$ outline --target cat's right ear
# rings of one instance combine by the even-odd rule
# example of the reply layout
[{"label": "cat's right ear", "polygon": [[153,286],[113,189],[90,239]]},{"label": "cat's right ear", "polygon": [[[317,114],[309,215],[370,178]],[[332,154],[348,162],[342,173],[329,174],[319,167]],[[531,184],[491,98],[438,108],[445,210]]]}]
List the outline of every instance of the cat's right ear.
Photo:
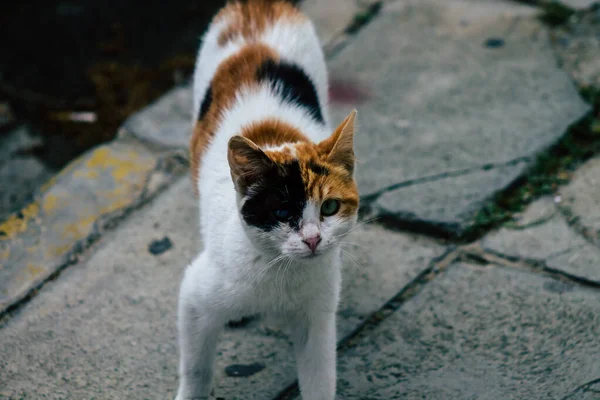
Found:
[{"label": "cat's right ear", "polygon": [[268,157],[254,142],[242,136],[236,135],[229,140],[228,147],[228,160],[232,177],[236,190],[242,194],[246,194],[247,188],[260,179],[262,175],[270,169],[274,167],[274,163]]}]

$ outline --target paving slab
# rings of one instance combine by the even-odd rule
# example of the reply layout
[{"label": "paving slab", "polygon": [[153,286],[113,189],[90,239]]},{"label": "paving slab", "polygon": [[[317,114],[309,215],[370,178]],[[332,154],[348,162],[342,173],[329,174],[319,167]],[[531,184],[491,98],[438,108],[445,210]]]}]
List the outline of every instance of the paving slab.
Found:
[{"label": "paving slab", "polygon": [[591,87],[600,88],[600,2],[599,5],[587,12],[577,15],[569,20],[566,25],[555,29],[553,33],[555,48],[564,69],[570,74],[581,88]]},{"label": "paving slab", "polygon": [[47,182],[33,197],[33,201],[0,224],[0,313],[23,298],[40,284],[64,267],[75,260],[76,254],[98,235],[106,225],[127,213],[131,209],[148,199],[183,171],[183,165],[174,159],[171,153],[153,152],[137,141],[114,141],[87,152]]},{"label": "paving slab", "polygon": [[[480,400],[515,399],[597,399],[589,388],[600,378],[600,341],[600,292],[587,288],[522,271],[493,266],[454,264],[426,286],[423,290],[367,335],[357,340],[339,356],[339,399],[404,399],[453,400],[476,399]],[[584,387],[589,397],[568,397],[577,394],[584,394]]]},{"label": "paving slab", "polygon": [[418,224],[424,222],[442,231],[451,232],[459,234],[471,223],[471,218],[489,198],[491,192],[485,189],[490,187],[501,188],[510,185],[515,177],[523,173],[529,164],[526,160],[509,165],[499,166],[492,169],[477,169],[473,171],[457,174],[450,174],[446,177],[428,180],[418,184],[410,184],[384,191],[371,206],[373,215],[382,215],[400,219],[406,223]]},{"label": "paving slab", "polygon": [[[370,97],[347,105],[333,104],[333,121],[340,120],[354,107],[358,108],[357,155],[360,161],[356,172],[360,191],[371,203],[375,213],[396,215],[400,219],[407,215],[433,225],[444,227],[451,233],[460,234],[473,224],[472,218],[484,201],[516,179],[538,154],[556,142],[571,124],[588,112],[588,106],[582,101],[568,75],[557,66],[546,27],[536,19],[538,9],[507,1],[425,0],[400,0],[385,3],[379,15],[357,34],[349,44],[330,61],[331,74],[369,88]],[[427,186],[407,193],[406,186]],[[473,197],[473,187],[480,187]],[[385,198],[378,202],[377,197],[384,194]],[[417,198],[407,200],[411,194]]]},{"label": "paving slab", "polygon": [[576,232],[574,228],[569,225],[554,203],[554,199],[550,197],[545,197],[532,203],[522,215],[518,216],[513,223],[485,236],[481,242],[483,248],[507,256],[525,260],[540,261],[552,270],[559,271],[572,276],[600,284],[600,249],[591,243],[583,236]]},{"label": "paving slab", "polygon": [[598,0],[561,0],[557,2],[576,10],[582,10],[587,9],[596,4],[598,4]]},{"label": "paving slab", "polygon": [[600,246],[600,157],[596,157],[588,161],[576,171],[570,183],[566,186],[560,189],[561,201],[560,206],[563,208],[573,217],[577,224],[583,228],[589,236],[590,239]]},{"label": "paving slab", "polygon": [[[144,207],[130,216],[115,230],[107,233],[84,255],[79,263],[64,270],[59,279],[47,283],[32,300],[3,321],[0,330],[0,375],[0,398],[34,398],[65,399],[98,398],[164,399],[174,395],[177,383],[176,302],[183,269],[201,248],[197,225],[197,207],[189,178],[183,177]],[[345,249],[353,255],[346,260],[342,300],[337,321],[341,339],[429,266],[432,260],[444,253],[444,247],[428,240],[411,235],[389,232],[378,226],[364,225],[356,228]],[[281,330],[258,319],[243,328],[227,329],[220,342],[214,396],[223,398],[266,399],[274,396],[295,380],[295,368],[291,345]],[[230,377],[224,369],[235,364],[250,365],[261,363],[267,368],[249,377]],[[165,242],[166,237],[172,246],[160,254],[154,256],[157,242]]]},{"label": "paving slab", "polygon": [[158,100],[126,120],[121,128],[120,135],[124,136],[130,134],[142,140],[164,147],[176,149],[187,149],[191,135],[192,119],[192,93],[190,83],[182,86],[174,88],[158,99]]},{"label": "paving slab", "polygon": [[[186,84],[170,91],[155,102],[125,121],[122,128],[125,133],[131,134],[143,140],[165,147],[177,149],[187,149],[191,133],[192,119],[192,99],[191,84]],[[330,0],[326,1],[314,0],[305,0],[302,4],[302,9],[311,19],[315,25],[319,37],[325,46],[343,33],[345,28],[351,24],[355,16],[365,12],[375,0]]]}]

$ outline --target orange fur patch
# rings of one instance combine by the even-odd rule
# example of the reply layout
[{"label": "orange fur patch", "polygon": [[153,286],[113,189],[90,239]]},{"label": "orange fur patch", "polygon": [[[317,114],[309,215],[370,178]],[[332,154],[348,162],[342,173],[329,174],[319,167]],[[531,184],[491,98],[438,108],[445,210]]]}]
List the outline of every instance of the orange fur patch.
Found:
[{"label": "orange fur patch", "polygon": [[222,111],[232,106],[235,101],[236,93],[243,87],[251,87],[258,84],[256,77],[259,66],[269,59],[278,60],[279,56],[273,49],[261,44],[253,44],[245,47],[237,53],[228,58],[220,65],[211,82],[212,98],[211,104],[203,118],[196,122],[190,144],[190,154],[192,179],[197,182],[201,157],[219,126]]},{"label": "orange fur patch", "polygon": [[283,20],[290,24],[306,22],[306,17],[298,9],[288,2],[282,1],[254,0],[241,2],[237,1],[228,3],[215,17],[215,21],[226,21],[228,24],[227,28],[222,31],[218,39],[219,46],[223,46],[241,36],[248,41],[253,41],[257,40],[267,27],[271,26],[277,21]]}]

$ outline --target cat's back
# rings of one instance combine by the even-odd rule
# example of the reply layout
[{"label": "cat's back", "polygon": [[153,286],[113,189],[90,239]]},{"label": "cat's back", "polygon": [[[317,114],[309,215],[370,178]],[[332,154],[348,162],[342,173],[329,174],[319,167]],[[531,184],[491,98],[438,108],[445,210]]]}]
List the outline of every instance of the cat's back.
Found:
[{"label": "cat's back", "polygon": [[201,48],[198,54],[194,76],[194,127],[190,150],[192,174],[197,185],[216,173],[229,175],[226,159],[228,138],[238,133],[243,126],[262,119],[277,118],[286,113],[282,108],[283,104],[292,102],[303,103],[297,112],[289,112],[282,117],[296,128],[302,130],[311,140],[320,140],[323,131],[328,131],[327,94],[327,72],[324,58],[319,41],[312,23],[298,8],[295,1],[283,0],[246,0],[229,2],[215,17],[203,39]]}]

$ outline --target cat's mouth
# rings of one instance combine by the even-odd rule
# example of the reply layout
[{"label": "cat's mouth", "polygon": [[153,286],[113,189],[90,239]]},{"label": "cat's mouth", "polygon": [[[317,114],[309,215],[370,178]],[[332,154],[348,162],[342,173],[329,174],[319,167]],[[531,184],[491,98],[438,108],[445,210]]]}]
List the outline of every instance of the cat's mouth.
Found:
[{"label": "cat's mouth", "polygon": [[326,252],[327,254],[327,249],[318,249],[317,251],[313,253],[311,252],[307,253],[303,253],[299,255],[299,258],[302,259],[309,260],[316,259],[325,254]]}]

